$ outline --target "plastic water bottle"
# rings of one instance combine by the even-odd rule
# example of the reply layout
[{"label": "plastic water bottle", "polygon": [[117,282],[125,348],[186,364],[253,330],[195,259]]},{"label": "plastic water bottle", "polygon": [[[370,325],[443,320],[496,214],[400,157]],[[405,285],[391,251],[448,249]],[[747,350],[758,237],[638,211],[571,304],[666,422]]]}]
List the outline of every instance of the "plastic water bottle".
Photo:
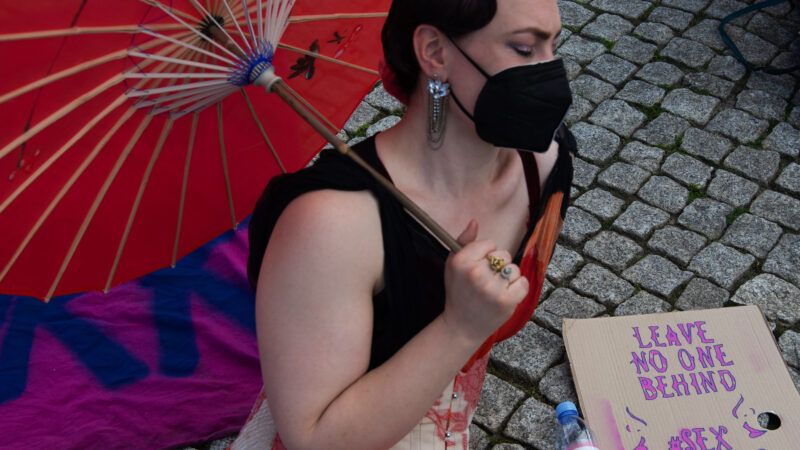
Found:
[{"label": "plastic water bottle", "polygon": [[591,432],[586,423],[578,414],[575,404],[569,401],[559,403],[556,409],[557,418],[560,426],[557,435],[557,450],[599,450],[593,440]]}]

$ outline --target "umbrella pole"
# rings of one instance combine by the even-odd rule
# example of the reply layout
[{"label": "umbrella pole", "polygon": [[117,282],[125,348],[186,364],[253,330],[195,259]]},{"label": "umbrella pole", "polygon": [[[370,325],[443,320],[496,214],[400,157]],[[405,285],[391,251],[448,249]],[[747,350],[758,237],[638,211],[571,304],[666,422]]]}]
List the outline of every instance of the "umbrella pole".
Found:
[{"label": "umbrella pole", "polygon": [[[355,162],[371,174],[377,181],[394,195],[412,215],[416,219],[427,228],[445,245],[453,252],[460,250],[461,246],[447,231],[436,222],[424,211],[381,174],[367,163],[346,144],[342,141],[315,117],[307,107],[297,100],[290,89],[281,78],[274,74],[274,69],[266,70],[253,84],[265,87],[268,92],[274,92],[299,114],[310,126],[322,136],[335,148],[342,154],[348,156]],[[233,52],[244,58],[239,49],[222,30],[215,26],[210,26],[209,31],[213,38]]]}]

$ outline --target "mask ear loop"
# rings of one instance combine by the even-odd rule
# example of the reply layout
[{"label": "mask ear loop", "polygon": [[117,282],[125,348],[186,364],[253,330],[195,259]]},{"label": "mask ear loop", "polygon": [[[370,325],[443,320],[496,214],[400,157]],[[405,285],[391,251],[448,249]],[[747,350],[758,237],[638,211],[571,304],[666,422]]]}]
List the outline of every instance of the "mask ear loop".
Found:
[{"label": "mask ear loop", "polygon": [[[445,35],[466,59],[488,80],[491,76],[484,70],[465,52],[455,42],[449,35]],[[459,108],[470,120],[475,121],[473,115],[469,113],[460,101],[451,86],[450,92],[453,99],[456,103]]]}]

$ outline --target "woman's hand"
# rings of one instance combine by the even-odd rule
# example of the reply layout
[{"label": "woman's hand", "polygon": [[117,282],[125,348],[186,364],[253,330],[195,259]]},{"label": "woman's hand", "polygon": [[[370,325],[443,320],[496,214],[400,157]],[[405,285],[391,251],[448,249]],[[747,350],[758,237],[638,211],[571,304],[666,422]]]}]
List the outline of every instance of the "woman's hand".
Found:
[{"label": "woman's hand", "polygon": [[[443,319],[452,327],[454,331],[471,340],[483,341],[512,315],[516,307],[527,295],[530,286],[527,278],[521,276],[519,267],[509,262],[513,259],[507,250],[496,250],[496,244],[490,240],[477,240],[478,223],[473,218],[457,240],[463,247],[457,252],[450,254],[445,265],[445,285],[446,295]],[[487,255],[499,257],[505,260],[511,272],[508,278],[504,278],[490,267]]]}]

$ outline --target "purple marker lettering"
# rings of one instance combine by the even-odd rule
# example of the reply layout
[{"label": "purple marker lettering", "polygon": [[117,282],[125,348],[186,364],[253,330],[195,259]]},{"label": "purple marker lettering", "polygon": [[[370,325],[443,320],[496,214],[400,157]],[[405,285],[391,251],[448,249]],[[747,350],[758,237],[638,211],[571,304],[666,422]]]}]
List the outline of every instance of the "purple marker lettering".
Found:
[{"label": "purple marker lettering", "polygon": [[705,392],[706,393],[713,392],[717,392],[716,382],[714,380],[714,371],[708,371],[706,372],[698,372],[701,382],[702,386]]},{"label": "purple marker lettering", "polygon": [[[678,396],[689,395],[688,385],[685,379],[684,374],[680,373],[681,374],[672,375],[672,388],[676,392]],[[681,393],[680,387],[683,387],[683,393]]]},{"label": "purple marker lettering", "polygon": [[697,448],[691,438],[692,436],[692,431],[688,429],[681,429],[680,434],[681,438],[685,444],[687,444],[686,450],[697,450]]},{"label": "purple marker lettering", "polygon": [[679,362],[684,370],[689,371],[693,371],[695,368],[695,359],[690,352],[686,349],[682,348],[683,349],[679,349],[677,354]]},{"label": "purple marker lettering", "polygon": [[657,398],[658,394],[657,390],[653,387],[652,380],[646,377],[638,377],[646,400],[653,400]]},{"label": "purple marker lettering", "polygon": [[642,340],[638,326],[634,326],[636,327],[633,327],[633,335],[636,339],[639,345],[639,348],[642,349],[649,348],[653,345],[649,343],[645,346]]},{"label": "purple marker lettering", "polygon": [[668,386],[664,383],[665,376],[661,375],[655,377],[656,381],[656,387],[661,393],[663,398],[669,398],[674,397],[674,394],[669,393],[669,395],[667,392],[665,388]]},{"label": "purple marker lettering", "polygon": [[698,382],[696,373],[691,373],[689,374],[690,380],[690,385],[696,390],[696,394],[698,395],[702,394],[700,387]]},{"label": "purple marker lettering", "polygon": [[692,431],[694,432],[695,436],[695,441],[697,444],[699,449],[702,450],[710,450],[706,447],[705,442],[708,439],[703,436],[704,431],[706,430],[703,428],[693,428]]},{"label": "purple marker lettering", "polygon": [[664,343],[661,342],[657,339],[659,338],[658,329],[659,327],[656,325],[652,326],[647,327],[650,329],[651,333],[651,339],[653,343],[656,347],[666,347],[668,346]]},{"label": "purple marker lettering", "polygon": [[641,352],[638,354],[635,352],[631,352],[632,358],[630,363],[635,365],[637,375],[640,375],[642,372],[642,368],[645,373],[649,372],[649,368],[646,357],[645,352]]},{"label": "purple marker lettering", "polygon": [[727,390],[725,391],[731,392],[735,389],[736,385],[736,381],[734,376],[728,369],[723,369],[719,371],[720,380],[720,384]]},{"label": "purple marker lettering", "polygon": [[679,330],[687,343],[691,345],[693,340],[692,331],[694,324],[690,323],[682,324],[682,323],[677,324]]},{"label": "purple marker lettering", "polygon": [[665,335],[667,339],[668,345],[673,346],[681,346],[682,344],[678,337],[677,333],[674,330],[670,325],[666,325],[667,330],[666,335]]},{"label": "purple marker lettering", "polygon": [[726,427],[722,425],[720,425],[718,430],[715,430],[713,427],[709,427],[712,434],[717,441],[716,450],[731,450],[734,448],[725,440],[724,436],[728,431]]},{"label": "purple marker lettering", "polygon": [[707,346],[703,347],[695,347],[698,355],[698,359],[702,368],[707,368],[715,366],[714,361],[712,355],[712,347]]},{"label": "purple marker lettering", "polygon": [[697,334],[701,341],[701,343],[713,343],[716,342],[712,339],[707,339],[705,335],[705,331],[702,326],[706,325],[704,321],[696,321],[695,324],[697,328]]},{"label": "purple marker lettering", "polygon": [[650,359],[649,360],[651,366],[659,373],[666,373],[668,366],[667,358],[658,350],[654,349],[649,352]]},{"label": "purple marker lettering", "polygon": [[724,344],[718,344],[714,346],[714,348],[717,360],[720,362],[721,366],[730,366],[734,364],[732,361],[725,361],[726,355],[724,351],[722,349],[722,345]]}]

